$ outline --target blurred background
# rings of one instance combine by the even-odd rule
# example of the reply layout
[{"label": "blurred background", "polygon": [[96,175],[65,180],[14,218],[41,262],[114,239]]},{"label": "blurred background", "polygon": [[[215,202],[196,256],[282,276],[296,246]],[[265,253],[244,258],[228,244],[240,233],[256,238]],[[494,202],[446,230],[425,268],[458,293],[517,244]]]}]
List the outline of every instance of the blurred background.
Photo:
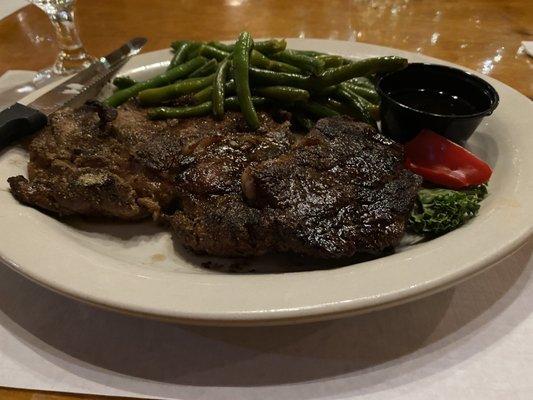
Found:
[{"label": "blurred background", "polygon": [[[76,10],[81,38],[90,55],[102,55],[133,36],[145,36],[150,39],[145,51],[168,47],[171,41],[179,39],[234,39],[242,29],[249,30],[254,37],[283,37],[322,38],[363,42],[418,52],[463,65],[501,80],[529,97],[533,97],[533,80],[522,78],[533,71],[533,65],[521,42],[533,38],[533,3],[529,0],[453,0],[443,1],[421,0],[331,0],[324,1],[246,0],[77,0]],[[0,75],[9,69],[23,69],[38,70],[53,64],[57,53],[53,29],[45,14],[35,6],[16,9],[28,3],[18,0],[1,0],[0,5],[4,12],[15,11],[0,22]]]}]

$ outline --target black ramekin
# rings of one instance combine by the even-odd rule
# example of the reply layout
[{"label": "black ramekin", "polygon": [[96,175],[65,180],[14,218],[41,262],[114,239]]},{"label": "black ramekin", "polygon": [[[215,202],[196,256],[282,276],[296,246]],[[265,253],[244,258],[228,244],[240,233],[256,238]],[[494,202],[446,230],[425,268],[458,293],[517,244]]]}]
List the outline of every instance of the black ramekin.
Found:
[{"label": "black ramekin", "polygon": [[[408,141],[418,134],[424,128],[430,129],[462,145],[466,142],[478,126],[483,118],[491,114],[498,105],[499,97],[495,89],[484,80],[472,74],[456,68],[434,64],[412,63],[402,70],[390,73],[380,78],[377,84],[377,90],[381,97],[381,122],[382,132],[387,136],[401,143]],[[476,112],[461,115],[453,114],[437,114],[424,111],[402,104],[393,97],[395,92],[408,89],[413,90],[422,89],[440,91],[455,95],[471,104]]]}]

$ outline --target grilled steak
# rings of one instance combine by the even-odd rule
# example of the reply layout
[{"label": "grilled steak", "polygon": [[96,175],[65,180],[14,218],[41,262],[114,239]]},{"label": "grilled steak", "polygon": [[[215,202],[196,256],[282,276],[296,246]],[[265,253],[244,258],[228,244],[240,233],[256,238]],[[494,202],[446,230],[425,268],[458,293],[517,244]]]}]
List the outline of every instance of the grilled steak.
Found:
[{"label": "grilled steak", "polygon": [[48,126],[35,137],[30,146],[29,181],[20,175],[9,179],[13,195],[22,202],[61,215],[80,214],[133,220],[149,217],[168,223],[181,242],[195,252],[223,256],[246,256],[274,252],[290,252],[322,258],[350,257],[358,253],[377,253],[397,244],[403,234],[406,220],[413,206],[420,179],[402,167],[402,147],[385,138],[370,126],[344,117],[324,118],[307,136],[292,133],[289,121],[277,121],[265,112],[260,115],[262,123],[258,131],[250,133],[240,113],[228,113],[222,122],[206,117],[154,122],[146,119],[143,111],[128,103],[114,116],[89,106],[76,110],[64,109],[53,115]]}]

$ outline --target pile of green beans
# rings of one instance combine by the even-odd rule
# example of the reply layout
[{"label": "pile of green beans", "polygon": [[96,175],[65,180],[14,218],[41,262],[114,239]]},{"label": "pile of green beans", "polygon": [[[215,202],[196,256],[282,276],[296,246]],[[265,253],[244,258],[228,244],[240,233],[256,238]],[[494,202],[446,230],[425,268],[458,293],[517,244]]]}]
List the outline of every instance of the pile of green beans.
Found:
[{"label": "pile of green beans", "polygon": [[[347,115],[373,125],[379,120],[379,109],[380,99],[373,82],[376,76],[404,68],[408,64],[406,59],[394,56],[376,57],[358,60],[351,60],[340,56],[313,51],[286,49],[287,41],[276,39],[254,42],[249,32],[242,32],[234,45],[218,42],[176,41],[171,44],[174,53],[166,71],[162,74],[143,82],[138,82],[126,77],[118,77],[113,81],[118,90],[105,101],[107,105],[115,107],[134,97],[143,106],[156,107],[148,110],[148,116],[153,119],[180,118],[209,115],[222,120],[226,109],[241,111],[251,130],[257,130],[261,124],[256,109],[264,107],[277,107],[290,111],[296,123],[306,130],[310,129],[317,119],[337,115]],[[187,106],[175,107],[176,101]]]}]

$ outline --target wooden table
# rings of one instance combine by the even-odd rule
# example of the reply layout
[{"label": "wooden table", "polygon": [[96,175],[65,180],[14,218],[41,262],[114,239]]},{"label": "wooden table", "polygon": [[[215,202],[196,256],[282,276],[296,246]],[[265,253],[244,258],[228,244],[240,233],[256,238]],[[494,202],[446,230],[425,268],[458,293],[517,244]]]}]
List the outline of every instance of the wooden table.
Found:
[{"label": "wooden table", "polygon": [[[533,97],[533,60],[521,49],[521,40],[533,40],[533,3],[529,0],[452,0],[444,1],[416,0],[330,0],[326,1],[284,0],[200,0],[190,1],[154,0],[147,2],[140,0],[78,0],[78,18],[82,38],[89,52],[95,55],[104,54],[132,36],[143,35],[150,39],[145,51],[167,47],[171,41],[181,38],[198,39],[234,39],[242,29],[247,29],[256,37],[280,36],[285,37],[325,38],[359,41],[419,52],[463,65],[487,74],[515,88],[529,97]],[[0,21],[0,74],[9,69],[39,69],[52,64],[56,53],[51,27],[43,13],[35,7],[26,8]]]},{"label": "wooden table", "polygon": [[[233,39],[244,28],[257,37],[281,37],[326,38],[359,41],[422,53],[466,66],[491,76],[513,87],[533,99],[533,61],[521,48],[521,40],[533,40],[533,3],[529,0],[449,0],[444,2],[427,0],[329,0],[319,1],[291,0],[199,0],[191,1],[153,0],[149,2],[138,0],[78,0],[78,20],[82,38],[89,52],[94,55],[102,55],[133,36],[142,35],[150,39],[145,51],[167,47],[171,41],[182,38],[195,39]],[[0,21],[0,75],[9,69],[24,69],[37,70],[53,63],[56,54],[51,27],[43,12],[30,6]],[[95,396],[65,395],[0,388],[0,398],[8,400],[54,400],[95,399]]]}]

